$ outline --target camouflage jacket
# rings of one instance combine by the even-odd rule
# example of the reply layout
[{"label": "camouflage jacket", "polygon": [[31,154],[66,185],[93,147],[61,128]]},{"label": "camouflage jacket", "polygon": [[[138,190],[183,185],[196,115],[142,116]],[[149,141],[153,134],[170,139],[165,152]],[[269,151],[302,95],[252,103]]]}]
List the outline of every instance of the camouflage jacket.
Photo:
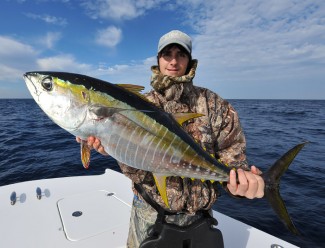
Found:
[{"label": "camouflage jacket", "polygon": [[[155,89],[146,94],[146,98],[151,102],[165,111],[170,113],[185,112],[201,113],[205,115],[201,117],[193,119],[183,125],[184,129],[203,147],[210,153],[221,159],[225,163],[231,166],[238,167],[247,167],[245,151],[246,144],[244,135],[236,112],[230,104],[215,93],[207,89],[199,87],[193,85],[192,80],[195,75],[197,60],[192,60],[192,68],[188,74],[182,77],[171,77],[162,75],[159,71],[157,66],[152,66],[152,72],[151,85]],[[189,214],[193,214],[200,209],[210,209],[218,197],[217,184],[207,181],[203,182],[200,180],[183,179],[179,177],[167,177],[167,195],[171,210],[177,212],[184,212]],[[121,171],[135,183],[141,183],[151,198],[158,202],[162,207],[166,207],[156,189],[152,173],[133,168],[120,163]]]}]

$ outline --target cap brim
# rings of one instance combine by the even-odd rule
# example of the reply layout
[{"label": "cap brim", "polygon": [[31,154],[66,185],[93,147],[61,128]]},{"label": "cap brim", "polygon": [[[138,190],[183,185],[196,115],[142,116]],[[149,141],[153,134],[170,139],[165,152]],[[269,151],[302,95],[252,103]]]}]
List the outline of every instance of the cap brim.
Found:
[{"label": "cap brim", "polygon": [[158,50],[158,54],[159,53],[167,46],[171,44],[176,44],[181,45],[190,55],[191,53],[191,52],[187,45],[183,42],[175,40],[171,41],[169,41],[162,44],[161,45]]}]

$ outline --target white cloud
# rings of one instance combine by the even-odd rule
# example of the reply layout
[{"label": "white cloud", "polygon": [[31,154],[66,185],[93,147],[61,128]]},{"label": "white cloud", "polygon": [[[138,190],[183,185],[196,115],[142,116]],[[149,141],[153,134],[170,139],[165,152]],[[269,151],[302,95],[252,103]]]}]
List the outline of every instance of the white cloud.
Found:
[{"label": "white cloud", "polygon": [[[73,55],[65,54],[50,57],[46,57],[40,58],[41,52],[36,50],[31,46],[23,43],[11,37],[0,36],[0,82],[2,81],[7,83],[10,82],[16,83],[21,82],[23,73],[27,71],[44,70],[49,70],[66,71],[77,72],[86,74],[90,73],[95,70],[91,65],[79,62],[75,59]],[[48,33],[45,37],[49,37],[48,39],[50,40],[54,39],[50,37],[58,37],[57,34]],[[51,41],[49,45],[51,47]]]},{"label": "white cloud", "polygon": [[0,81],[14,81],[18,78],[21,78],[22,74],[23,76],[23,71],[13,67],[10,67],[4,64],[0,64]]},{"label": "white cloud", "polygon": [[95,19],[110,19],[118,21],[123,20],[128,20],[133,19],[139,16],[144,14],[147,10],[151,9],[157,6],[161,3],[167,0],[140,0],[136,1],[130,0],[90,0],[92,1],[86,0],[88,1],[83,1],[81,5],[83,6],[91,17]]},{"label": "white cloud", "polygon": [[38,42],[44,46],[44,47],[48,49],[52,49],[56,44],[62,37],[61,33],[59,32],[47,32],[46,35],[38,39]]},{"label": "white cloud", "polygon": [[100,45],[106,46],[111,48],[114,47],[121,41],[122,37],[122,30],[114,26],[110,26],[105,29],[102,29],[97,31],[96,39],[96,43]]},{"label": "white cloud", "polygon": [[61,54],[63,55],[59,55],[51,57],[41,58],[37,59],[37,64],[39,69],[42,70],[51,70],[64,71],[79,72],[83,72],[91,70],[91,65],[87,64],[79,63],[76,60],[72,55],[66,54]]},{"label": "white cloud", "polygon": [[[13,81],[20,79],[22,74],[27,71],[32,70],[37,70],[38,66],[36,62],[41,53],[41,50],[37,50],[32,46],[28,44],[22,42],[14,38],[7,36],[0,36],[0,80]],[[47,48],[52,48],[57,40],[61,37],[60,33],[53,33],[49,32],[43,37],[38,39],[37,44],[41,44]]]},{"label": "white cloud", "polygon": [[21,78],[22,74],[32,66],[34,65],[35,58],[40,54],[32,46],[23,43],[11,37],[4,36],[0,36],[0,80],[13,81]]},{"label": "white cloud", "polygon": [[34,56],[38,53],[29,45],[25,44],[10,37],[4,36],[0,36],[0,58],[5,59],[1,61],[5,61],[6,58],[15,57],[32,56]]},{"label": "white cloud", "polygon": [[53,16],[45,14],[39,15],[40,14],[26,13],[25,15],[30,18],[36,20],[41,20],[49,24],[57,25],[62,26],[66,26],[67,24],[67,20],[64,18]]},{"label": "white cloud", "polygon": [[[106,63],[100,63],[99,67],[95,70],[89,71],[89,75],[114,83],[120,83],[135,84],[145,86],[146,90],[149,90],[150,68],[156,61],[156,57],[152,57],[139,61],[133,61],[128,64],[117,64],[110,66],[106,65]],[[132,77],[129,76],[132,75]]]},{"label": "white cloud", "polygon": [[194,41],[194,57],[199,58],[200,80],[229,81],[240,83],[244,80],[265,81],[265,78],[280,80],[289,76],[295,77],[294,73],[312,64],[317,68],[323,67],[325,62],[325,21],[324,14],[325,6],[323,1],[293,1],[289,0],[281,1],[246,1],[235,0],[231,1],[191,1],[184,10],[184,14],[189,16],[188,23],[195,30],[196,34],[192,36]]}]

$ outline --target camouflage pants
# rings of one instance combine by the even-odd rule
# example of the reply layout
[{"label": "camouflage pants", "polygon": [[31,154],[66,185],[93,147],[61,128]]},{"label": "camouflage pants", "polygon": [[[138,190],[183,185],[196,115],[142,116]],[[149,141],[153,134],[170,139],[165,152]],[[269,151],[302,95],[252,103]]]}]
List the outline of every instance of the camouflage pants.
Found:
[{"label": "camouflage pants", "polygon": [[[133,202],[131,213],[129,232],[127,243],[127,248],[138,248],[143,240],[148,237],[147,231],[150,226],[154,225],[157,217],[157,213],[155,209],[154,209],[147,203],[143,200],[139,199],[135,194]],[[166,217],[166,222],[176,224],[179,226],[185,226],[189,225],[201,217],[201,215],[196,215],[178,214],[176,215],[171,215]]]}]

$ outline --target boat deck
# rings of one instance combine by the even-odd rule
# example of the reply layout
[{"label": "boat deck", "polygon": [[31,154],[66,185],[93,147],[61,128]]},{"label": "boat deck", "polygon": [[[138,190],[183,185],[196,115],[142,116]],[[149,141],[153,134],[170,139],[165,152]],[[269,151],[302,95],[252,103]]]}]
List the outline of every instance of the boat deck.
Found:
[{"label": "boat deck", "polygon": [[[1,235],[0,242],[0,247],[48,248],[57,247],[63,248],[76,247],[80,248],[93,247],[99,248],[104,247],[126,247],[131,206],[133,195],[131,188],[131,181],[120,173],[107,169],[103,175],[48,179],[19,183],[0,187],[0,231]],[[289,248],[298,247],[222,214],[214,211],[214,215],[219,223],[218,228],[223,232],[225,247],[279,247]],[[11,196],[14,191],[16,195],[16,201],[13,206]],[[36,197],[38,192],[40,197]]]}]

